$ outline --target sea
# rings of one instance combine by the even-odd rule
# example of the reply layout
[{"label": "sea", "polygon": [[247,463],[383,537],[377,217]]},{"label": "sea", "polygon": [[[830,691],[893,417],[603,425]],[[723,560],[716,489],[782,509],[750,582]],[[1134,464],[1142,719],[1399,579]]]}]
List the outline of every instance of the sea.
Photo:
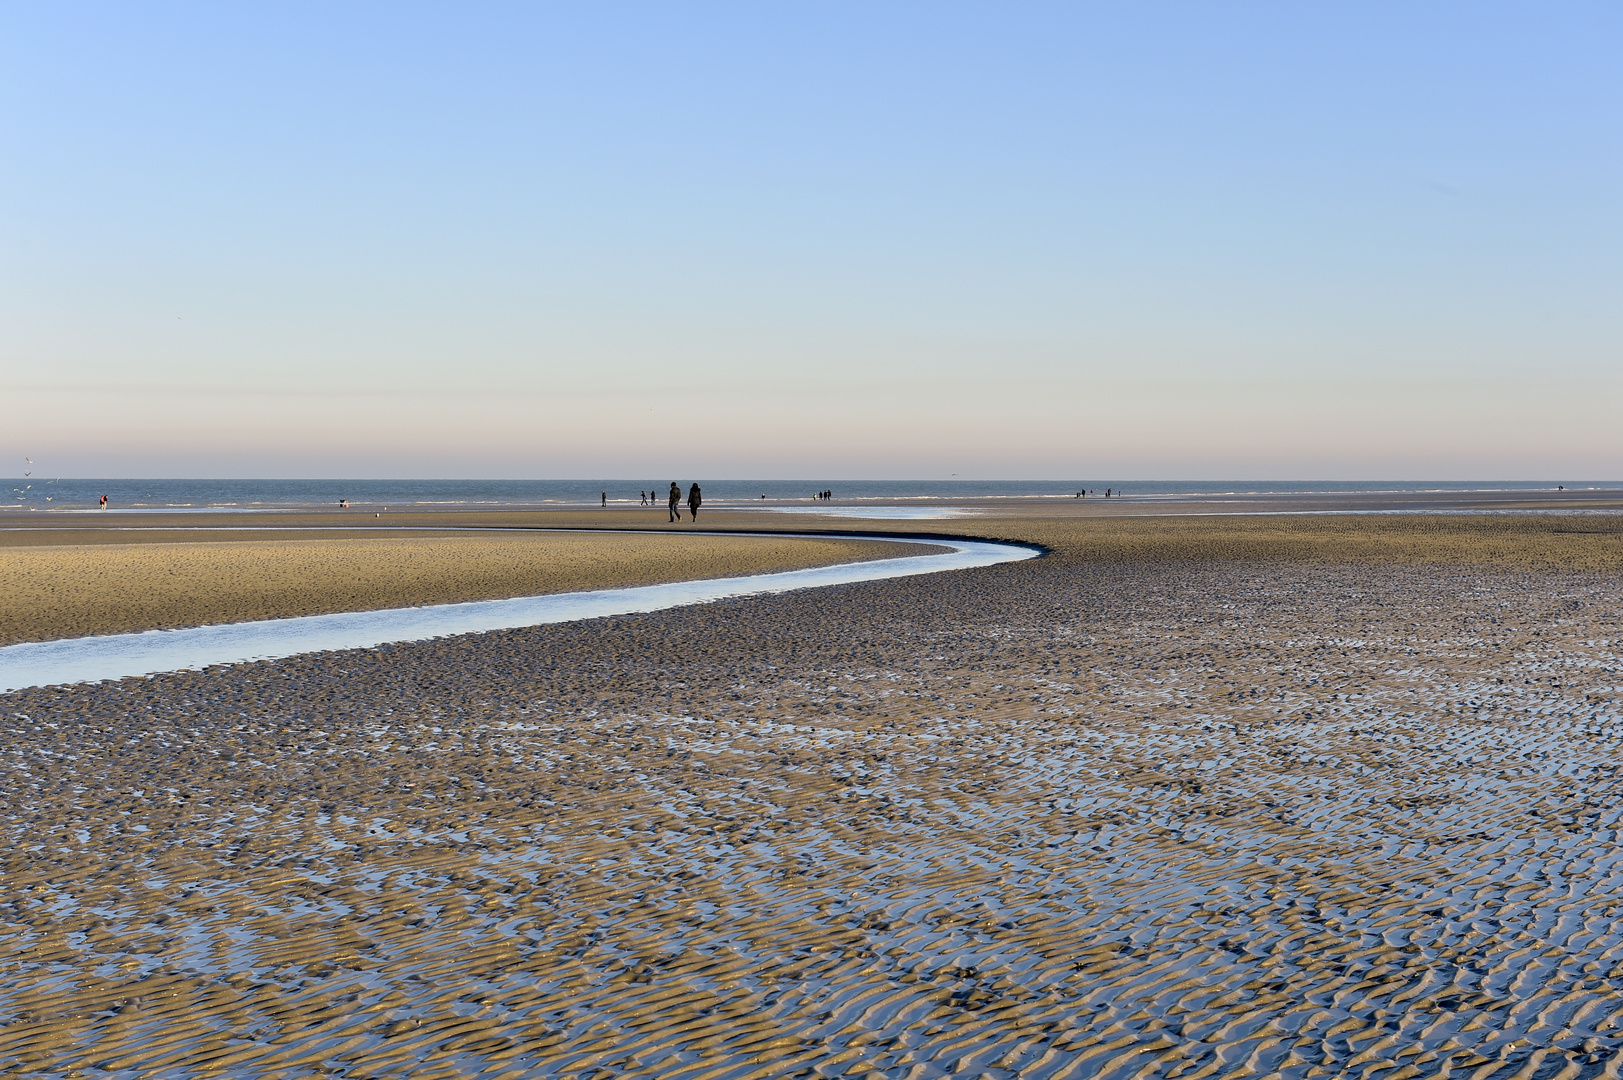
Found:
[{"label": "sea", "polygon": [[[274,511],[348,502],[352,507],[507,508],[598,505],[605,494],[612,505],[638,505],[644,491],[662,503],[671,480],[599,479],[482,480],[476,479],[179,479],[57,478],[33,476],[11,481],[0,511],[78,511],[97,508],[104,494],[111,509],[146,511]],[[678,480],[685,492],[690,483],[700,482],[708,506],[806,504],[817,491],[832,492],[832,505],[915,506],[968,500],[1074,498],[1079,491],[1143,501],[1264,495],[1402,494],[1553,491],[1560,485],[1570,492],[1619,490],[1623,481],[1314,481],[1303,480],[1251,481],[1121,480],[1086,478],[1064,481],[1036,480],[734,480],[685,477]]]}]

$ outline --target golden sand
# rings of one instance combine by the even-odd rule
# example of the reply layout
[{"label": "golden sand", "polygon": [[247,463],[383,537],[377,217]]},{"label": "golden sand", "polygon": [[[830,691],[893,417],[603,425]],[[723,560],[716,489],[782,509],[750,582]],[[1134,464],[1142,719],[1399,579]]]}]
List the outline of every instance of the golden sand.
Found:
[{"label": "golden sand", "polygon": [[1588,1077],[1623,1073],[1623,864],[1618,861],[1623,723],[1622,586],[1609,525],[1418,519],[1226,521],[1110,529],[1051,513],[952,523],[979,535],[1025,535],[1054,549],[1042,560],[608,619],[0,696],[7,803],[0,881],[0,1064],[19,1075],[145,1076],[933,1077]]},{"label": "golden sand", "polygon": [[[760,573],[938,550],[868,541],[724,536],[504,531],[439,535],[357,534],[340,538],[308,533],[296,539],[258,532],[233,540],[199,540],[219,533],[119,532],[20,535],[26,543],[0,544],[0,643],[323,613],[520,596]],[[70,538],[82,542],[46,545],[41,540]]]},{"label": "golden sand", "polygon": [[1021,521],[975,520],[966,527],[1012,533],[1063,549],[1077,559],[1100,563],[1191,562],[1227,561],[1386,565],[1486,566],[1607,571],[1623,570],[1623,515],[1587,518],[1548,516],[1404,516],[1390,515],[1256,516],[1206,515],[1073,520],[1032,518]]}]

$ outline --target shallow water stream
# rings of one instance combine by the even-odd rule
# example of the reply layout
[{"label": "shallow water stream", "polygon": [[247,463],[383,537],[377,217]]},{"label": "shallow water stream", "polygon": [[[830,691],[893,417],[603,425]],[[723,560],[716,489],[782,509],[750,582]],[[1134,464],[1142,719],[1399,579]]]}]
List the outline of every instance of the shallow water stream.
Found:
[{"label": "shallow water stream", "polygon": [[938,544],[943,553],[850,563],[791,571],[626,588],[266,620],[18,644],[0,648],[0,692],[66,683],[99,681],[323,651],[372,647],[381,644],[654,611],[729,598],[986,566],[1032,558],[1040,552],[1025,545],[956,539],[951,541],[900,537],[864,537],[909,544]]}]

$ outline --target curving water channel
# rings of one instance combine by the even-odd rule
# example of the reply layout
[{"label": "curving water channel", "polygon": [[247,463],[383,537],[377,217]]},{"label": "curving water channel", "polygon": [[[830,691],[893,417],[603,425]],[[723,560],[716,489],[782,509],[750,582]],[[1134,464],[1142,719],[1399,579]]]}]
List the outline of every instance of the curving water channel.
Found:
[{"label": "curving water channel", "polygon": [[[618,615],[644,613],[715,600],[988,566],[1031,558],[1041,552],[1020,544],[958,539],[946,540],[908,536],[866,536],[862,539],[942,546],[941,554],[866,561],[790,571],[644,586],[370,611],[316,615],[0,646],[0,694],[29,687],[105,680],[337,650]],[[851,538],[812,533],[817,538]]]}]

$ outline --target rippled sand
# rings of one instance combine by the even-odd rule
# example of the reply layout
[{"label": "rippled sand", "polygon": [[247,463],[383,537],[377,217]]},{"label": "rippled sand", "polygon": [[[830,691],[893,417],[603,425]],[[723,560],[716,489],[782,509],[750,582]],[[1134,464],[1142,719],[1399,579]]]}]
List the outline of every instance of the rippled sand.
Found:
[{"label": "rippled sand", "polygon": [[428,536],[360,532],[337,537],[312,532],[293,539],[267,533],[81,530],[31,533],[0,531],[0,644],[224,622],[531,595],[760,573],[934,551],[869,541],[611,533],[482,532]]},{"label": "rippled sand", "polygon": [[0,697],[7,800],[0,958],[0,1062],[24,1076],[784,1076],[1613,1076],[1623,1064],[1623,983],[1612,970],[1623,945],[1623,668],[1616,528],[1573,535],[1537,524],[1471,543],[1432,520],[1210,533],[1099,533],[1094,524],[1031,516],[978,530],[1045,540],[1056,553],[1033,562],[559,626]]}]

